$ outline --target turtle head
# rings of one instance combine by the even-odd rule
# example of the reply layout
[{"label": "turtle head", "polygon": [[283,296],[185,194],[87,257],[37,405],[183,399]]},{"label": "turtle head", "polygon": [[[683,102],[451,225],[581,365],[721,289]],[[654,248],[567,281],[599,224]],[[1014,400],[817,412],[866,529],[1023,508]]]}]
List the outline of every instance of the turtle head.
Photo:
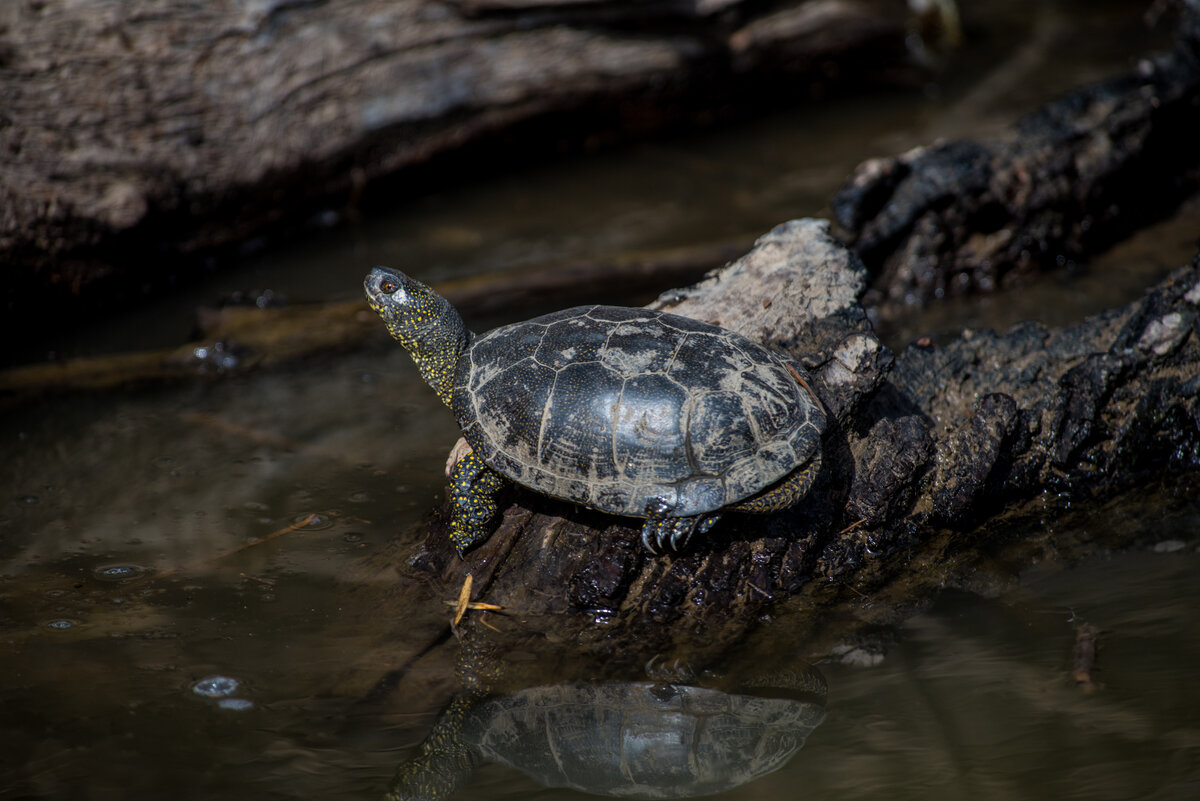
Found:
[{"label": "turtle head", "polygon": [[459,314],[447,300],[430,287],[395,269],[378,266],[370,271],[364,282],[364,289],[370,306],[383,320],[390,334],[403,345],[412,357],[426,382],[435,389],[442,400],[449,406],[457,361],[470,343],[471,336]]}]

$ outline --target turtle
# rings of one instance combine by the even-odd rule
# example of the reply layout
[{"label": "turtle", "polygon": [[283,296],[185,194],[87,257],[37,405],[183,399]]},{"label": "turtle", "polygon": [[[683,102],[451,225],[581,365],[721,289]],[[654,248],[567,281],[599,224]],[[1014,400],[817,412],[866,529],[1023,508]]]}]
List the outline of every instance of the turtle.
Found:
[{"label": "turtle", "polygon": [[450,538],[460,555],[489,538],[498,509],[496,495],[510,482],[605,513],[642,519],[641,540],[650,553],[685,550],[694,535],[707,533],[725,511],[765,514],[793,506],[807,494],[820,467],[825,411],[808,385],[803,367],[788,356],[718,326],[658,310],[584,304],[474,335],[451,304],[432,288],[396,269],[372,268],[364,282],[368,303],[414,360],[421,375],[453,413],[471,450],[450,469]]}]

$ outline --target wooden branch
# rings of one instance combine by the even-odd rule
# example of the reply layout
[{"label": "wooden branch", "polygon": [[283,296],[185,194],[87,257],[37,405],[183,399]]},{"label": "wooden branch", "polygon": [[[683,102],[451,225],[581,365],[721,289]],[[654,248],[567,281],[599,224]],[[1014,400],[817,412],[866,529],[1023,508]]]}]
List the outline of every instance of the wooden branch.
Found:
[{"label": "wooden branch", "polygon": [[[687,642],[692,654],[716,654],[738,640],[768,604],[796,593],[816,576],[848,581],[865,570],[894,577],[906,562],[883,559],[902,550],[912,552],[946,531],[965,537],[994,515],[1047,492],[1070,492],[1075,499],[1129,485],[1144,475],[1200,464],[1200,261],[1182,268],[1136,303],[1058,331],[1027,323],[1006,333],[970,332],[945,345],[914,346],[895,358],[872,334],[859,300],[867,274],[855,256],[829,236],[827,223],[809,220],[784,224],[759,240],[751,253],[692,288],[668,293],[655,305],[726,326],[791,352],[813,371],[813,387],[832,414],[824,442],[825,465],[810,496],[795,509],[765,518],[731,515],[686,554],[653,557],[640,548],[636,524],[518,490],[497,531],[485,544],[461,560],[450,547],[442,522],[436,521],[424,543],[406,558],[410,577],[426,576],[449,600],[468,574],[474,575],[475,596],[529,619],[552,619],[572,610],[622,626],[580,628],[581,641],[610,649],[615,630],[649,649],[669,650]],[[408,584],[425,594],[429,581]]]}]

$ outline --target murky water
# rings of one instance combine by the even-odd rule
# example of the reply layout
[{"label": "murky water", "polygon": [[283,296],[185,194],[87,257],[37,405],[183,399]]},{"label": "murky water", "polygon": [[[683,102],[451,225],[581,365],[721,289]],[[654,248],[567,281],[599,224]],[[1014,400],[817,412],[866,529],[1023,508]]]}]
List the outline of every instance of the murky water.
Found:
[{"label": "murky water", "polygon": [[[381,601],[393,576],[362,562],[397,536],[413,538],[442,495],[441,465],[457,431],[401,350],[391,349],[316,358],[289,369],[234,379],[57,399],[7,413],[0,422],[6,469],[0,479],[0,798],[374,798],[431,724],[448,681],[444,662],[414,667],[433,690],[424,703],[379,714],[348,705],[394,665],[395,653],[443,620],[442,606],[397,613]],[[786,767],[720,798],[1200,798],[1200,697],[1194,678],[1200,645],[1200,506],[1184,497],[1164,512],[1131,499],[1080,524],[1102,538],[1116,527],[1127,546],[1076,562],[1047,555],[1042,565],[997,590],[952,593],[842,659],[819,665],[829,686],[826,717]],[[818,212],[856,162],[943,136],[985,133],[1068,86],[1124,67],[1141,45],[1128,4],[1041,3],[995,13],[957,69],[928,91],[836,102],[736,127],[538,167],[407,202],[389,215],[254,260],[122,320],[43,346],[58,353],[82,354],[175,345],[187,338],[191,307],[234,289],[270,287],[296,301],[355,298],[368,265],[389,262],[435,280],[712,240],[752,238],[784,219]],[[940,307],[894,337],[1037,317],[1056,324],[1126,300],[1191,255],[1196,230],[1185,214],[1108,258],[1135,269],[1115,275],[1103,261],[1049,279],[1038,291]],[[572,791],[544,789],[507,767],[478,769],[463,798],[584,798]],[[1083,693],[1068,677],[1077,622],[1102,629],[1097,690]],[[787,612],[753,646],[772,653],[787,637]]]}]

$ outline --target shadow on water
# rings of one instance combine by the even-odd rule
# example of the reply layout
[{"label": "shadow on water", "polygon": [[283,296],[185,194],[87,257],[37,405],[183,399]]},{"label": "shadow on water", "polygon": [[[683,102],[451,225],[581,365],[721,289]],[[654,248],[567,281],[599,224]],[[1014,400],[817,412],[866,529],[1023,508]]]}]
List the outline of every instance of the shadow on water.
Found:
[{"label": "shadow on water", "polygon": [[[777,770],[719,794],[721,799],[1194,798],[1200,795],[1200,698],[1193,675],[1200,656],[1200,509],[1197,486],[1157,488],[1065,516],[1051,498],[1046,521],[992,561],[966,567],[928,608],[894,611],[884,597],[861,593],[818,627],[801,606],[779,608],[721,665],[662,664],[655,654],[613,654],[609,665],[579,664],[562,638],[502,647],[505,669],[480,688],[447,631],[450,597],[434,586],[421,609],[389,605],[396,555],[423,537],[445,487],[440,468],[458,430],[399,348],[314,358],[296,367],[223,380],[53,399],[0,417],[5,465],[0,494],[0,799],[377,798],[451,703],[472,721],[466,731],[479,747],[501,722],[516,732],[519,711],[553,707],[563,720],[619,719],[656,742],[675,737],[640,715],[716,721],[695,710],[756,705],[755,733],[733,726],[756,750],[743,769],[775,747]],[[1109,4],[1087,17],[1079,4],[1061,3],[1007,26],[1010,38],[985,40],[968,59],[981,61],[928,94],[835,103],[689,139],[666,140],[410,200],[390,216],[251,261],[241,270],[53,348],[64,354],[174,345],[186,338],[193,306],[235,289],[271,285],[296,300],[357,298],[366,267],[389,261],[432,281],[715,238],[757,235],[783,219],[817,211],[857,161],[946,136],[994,130],[1047,96],[1125,65],[1138,50],[1127,5]],[[1130,279],[1094,265],[1058,277],[1036,292],[995,297],[917,321],[895,338],[1048,315],[1068,295],[1082,313],[1135,296],[1151,275],[1190,258],[1195,231],[1182,216],[1169,231],[1130,245],[1143,272]],[[475,769],[459,798],[583,799],[577,791],[544,787],[495,758]],[[1091,692],[1069,677],[1081,620],[1101,631]],[[484,619],[511,633],[520,619],[472,614],[468,627],[487,641]],[[800,680],[810,662],[826,677],[828,700]],[[771,715],[796,722],[789,734],[762,724]],[[388,693],[370,695],[382,676],[399,677]],[[984,103],[984,85],[1006,102]]]}]

